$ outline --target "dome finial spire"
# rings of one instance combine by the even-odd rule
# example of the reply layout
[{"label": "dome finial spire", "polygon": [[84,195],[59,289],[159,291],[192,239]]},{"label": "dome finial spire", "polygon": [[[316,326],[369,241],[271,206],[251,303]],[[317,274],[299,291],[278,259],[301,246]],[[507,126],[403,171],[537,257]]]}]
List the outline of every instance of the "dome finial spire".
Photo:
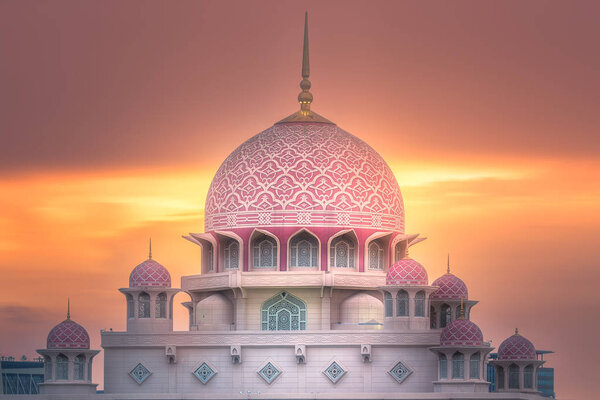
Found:
[{"label": "dome finial spire", "polygon": [[68,301],[67,314],[67,318],[65,319],[70,320],[70,297],[68,297]]},{"label": "dome finial spire", "polygon": [[151,236],[149,239],[149,259],[152,259],[152,247]]},{"label": "dome finial spire", "polygon": [[449,275],[450,271],[450,257],[448,252],[447,265],[447,272]]},{"label": "dome finial spire", "polygon": [[310,75],[309,54],[308,25],[308,11],[305,14],[304,39],[303,46],[302,69],[302,80],[300,84],[302,91],[298,96],[298,100],[300,104],[301,108],[301,114],[306,115],[310,114],[310,106],[312,102],[313,98],[312,94],[310,93],[311,83],[308,79]]}]

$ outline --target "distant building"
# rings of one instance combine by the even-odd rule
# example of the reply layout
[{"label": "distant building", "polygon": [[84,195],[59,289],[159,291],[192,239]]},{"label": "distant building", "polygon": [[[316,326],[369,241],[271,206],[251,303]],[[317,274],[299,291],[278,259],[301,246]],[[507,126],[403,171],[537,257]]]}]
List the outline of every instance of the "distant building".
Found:
[{"label": "distant building", "polygon": [[38,394],[38,384],[43,383],[44,379],[44,364],[43,359],[39,358],[30,361],[24,360],[18,361],[11,357],[0,357],[0,394]]},{"label": "distant building", "polygon": [[[554,368],[540,366],[537,370],[537,389],[544,397],[555,398],[554,385]],[[488,382],[490,382],[489,391],[493,392],[497,391],[497,381],[496,368],[494,367],[494,363],[487,363],[487,374]],[[538,361],[545,363],[544,356],[546,354],[550,354],[554,353],[553,351],[543,350],[536,350],[536,357]],[[493,361],[498,359],[498,353],[489,353],[489,360]]]}]

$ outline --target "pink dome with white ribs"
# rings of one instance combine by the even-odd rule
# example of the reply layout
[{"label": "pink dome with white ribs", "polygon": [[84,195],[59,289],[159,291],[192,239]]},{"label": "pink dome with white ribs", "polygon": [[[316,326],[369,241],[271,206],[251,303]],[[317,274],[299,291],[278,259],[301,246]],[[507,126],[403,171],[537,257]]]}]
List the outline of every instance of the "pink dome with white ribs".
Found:
[{"label": "pink dome with white ribs", "polygon": [[410,258],[406,258],[398,261],[391,266],[386,276],[386,285],[428,285],[428,277],[426,269],[418,262]]},{"label": "pink dome with white ribs", "polygon": [[440,344],[442,346],[483,346],[483,335],[479,327],[474,323],[469,320],[461,318],[454,321],[445,327],[441,333]]},{"label": "pink dome with white ribs", "polygon": [[220,167],[212,181],[205,204],[205,231],[260,227],[287,226],[346,227],[379,229],[404,232],[404,212],[402,196],[394,175],[382,157],[367,144],[358,138],[330,123],[298,122],[285,122],[276,124],[246,141],[230,154]]},{"label": "pink dome with white ribs", "polygon": [[171,287],[171,278],[167,269],[163,266],[154,260],[148,259],[134,268],[129,277],[129,287]]},{"label": "pink dome with white ribs", "polygon": [[67,319],[54,327],[49,333],[47,339],[47,349],[89,349],[90,345],[90,339],[88,333],[82,326],[71,320]]},{"label": "pink dome with white ribs", "polygon": [[467,287],[463,281],[459,278],[451,273],[448,273],[435,280],[432,284],[432,286],[437,286],[440,288],[435,291],[431,297],[433,299],[454,299],[461,300],[459,299],[468,300],[468,291]]},{"label": "pink dome with white ribs", "polygon": [[516,333],[502,342],[498,350],[498,358],[501,360],[536,360],[536,351],[534,345],[528,339]]}]

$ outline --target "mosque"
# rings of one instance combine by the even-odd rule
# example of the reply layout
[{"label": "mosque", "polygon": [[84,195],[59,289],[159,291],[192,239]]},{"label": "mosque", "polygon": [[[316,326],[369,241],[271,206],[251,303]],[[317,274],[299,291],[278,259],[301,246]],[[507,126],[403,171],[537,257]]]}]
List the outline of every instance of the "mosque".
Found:
[{"label": "mosque", "polygon": [[[202,249],[198,275],[181,277],[181,288],[174,288],[169,271],[150,256],[132,270],[127,287],[119,289],[125,299],[127,328],[124,332],[102,331],[100,344],[104,353],[104,393],[98,395],[92,379],[92,361],[99,351],[91,349],[87,331],[68,316],[50,331],[45,349],[37,350],[45,361],[45,380],[36,399],[493,399],[541,399],[535,377],[540,364],[533,344],[517,332],[500,344],[497,359],[489,360],[488,355],[493,349],[469,315],[477,301],[470,298],[466,283],[449,271],[431,282],[424,266],[409,256],[409,248],[422,242],[425,238],[405,232],[403,199],[397,181],[384,159],[366,143],[311,110],[307,18],[304,33],[300,110],[244,142],[225,159],[213,179],[206,199],[204,233],[191,233],[183,238]],[[173,296],[181,290],[188,294],[189,331],[173,331]],[[487,364],[495,366],[496,391],[488,392]]]}]

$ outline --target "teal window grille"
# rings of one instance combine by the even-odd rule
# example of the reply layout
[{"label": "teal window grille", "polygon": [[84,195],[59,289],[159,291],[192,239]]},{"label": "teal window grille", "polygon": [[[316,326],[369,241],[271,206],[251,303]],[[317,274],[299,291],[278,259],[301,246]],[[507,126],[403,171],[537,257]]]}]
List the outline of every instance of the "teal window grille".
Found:
[{"label": "teal window grille", "polygon": [[298,298],[284,291],[274,296],[263,303],[261,307],[261,329],[267,331],[290,330],[306,330],[306,303]]}]

